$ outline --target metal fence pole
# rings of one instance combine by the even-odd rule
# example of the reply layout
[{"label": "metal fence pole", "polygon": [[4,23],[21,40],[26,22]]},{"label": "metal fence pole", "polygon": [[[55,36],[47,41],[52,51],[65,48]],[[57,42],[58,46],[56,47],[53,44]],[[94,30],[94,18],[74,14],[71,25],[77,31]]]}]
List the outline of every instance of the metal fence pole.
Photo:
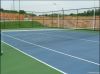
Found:
[{"label": "metal fence pole", "polygon": [[34,14],[32,10],[32,27],[33,29],[34,27],[34,20],[33,22],[34,18],[33,20],[34,15],[33,14]]},{"label": "metal fence pole", "polygon": [[58,12],[57,16],[58,15],[57,17],[58,19],[57,18],[58,22],[57,20],[58,26],[57,26],[59,29],[60,25],[60,16]]},{"label": "metal fence pole", "polygon": [[19,29],[21,27],[20,24],[20,0],[19,1],[19,19],[18,17],[19,23]]},{"label": "metal fence pole", "polygon": [[5,11],[4,13],[4,18],[3,19],[4,23],[3,26],[4,24],[4,29],[6,29],[5,24]]},{"label": "metal fence pole", "polygon": [[52,13],[52,23],[51,27],[53,27],[53,10]]},{"label": "metal fence pole", "polygon": [[[1,16],[2,18],[1,14],[1,10],[0,12],[0,35],[1,35],[2,23]],[[1,41],[1,37],[0,39]],[[1,43],[0,42],[0,44],[1,44]]]},{"label": "metal fence pole", "polygon": [[96,17],[95,12],[96,8],[94,7],[93,19],[93,30],[95,30],[96,21]]},{"label": "metal fence pole", "polygon": [[46,26],[44,23],[44,12],[42,12],[43,21],[43,25]]},{"label": "metal fence pole", "polygon": [[62,24],[64,29],[64,9],[62,7],[63,16],[62,14],[62,19],[63,23]]},{"label": "metal fence pole", "polygon": [[77,18],[77,22],[75,26],[75,29],[79,28],[78,27],[78,20],[79,22],[78,15],[78,8],[77,11],[77,15],[76,13]]},{"label": "metal fence pole", "polygon": [[[100,30],[100,21],[99,22],[99,32]],[[97,20],[100,20],[100,14],[99,15],[99,19]],[[98,8],[99,10],[100,12],[100,7]],[[100,4],[100,1],[99,2]]]}]

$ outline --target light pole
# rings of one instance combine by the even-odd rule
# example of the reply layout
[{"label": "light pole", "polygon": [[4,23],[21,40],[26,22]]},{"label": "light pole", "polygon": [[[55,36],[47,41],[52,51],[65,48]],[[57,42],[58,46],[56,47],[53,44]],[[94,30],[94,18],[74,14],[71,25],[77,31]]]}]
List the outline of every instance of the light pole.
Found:
[{"label": "light pole", "polygon": [[95,18],[95,0],[94,1],[94,5],[93,12],[94,10],[93,15],[93,30],[95,30],[95,24],[96,26],[95,21],[96,23]]},{"label": "light pole", "polygon": [[15,10],[15,1],[13,0],[13,10]]},{"label": "light pole", "polygon": [[[59,29],[60,25],[60,21],[59,23],[60,17],[59,19],[59,14],[57,14],[57,21],[58,25],[57,25]],[[57,8],[57,4],[55,2],[54,4],[55,8]]]},{"label": "light pole", "polygon": [[63,29],[65,25],[64,22],[64,9],[62,7],[62,13],[61,17],[62,15],[62,20],[63,22],[61,27],[63,27]]},{"label": "light pole", "polygon": [[19,20],[18,18],[19,21],[19,29],[21,24],[20,23],[21,23],[20,20],[21,20],[20,17],[20,0],[19,1]]}]

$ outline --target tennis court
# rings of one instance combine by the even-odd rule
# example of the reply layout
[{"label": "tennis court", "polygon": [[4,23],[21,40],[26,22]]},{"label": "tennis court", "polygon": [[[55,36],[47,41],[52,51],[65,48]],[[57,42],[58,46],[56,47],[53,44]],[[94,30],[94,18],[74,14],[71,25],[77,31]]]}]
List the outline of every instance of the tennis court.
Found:
[{"label": "tennis court", "polygon": [[99,0],[89,1],[81,0],[83,1],[74,1],[76,0],[70,1],[63,1],[65,0],[58,1],[54,0],[56,1],[50,0],[52,1],[39,0],[41,1],[29,0],[1,0],[0,16],[1,42],[1,74],[100,74],[100,69],[99,52],[99,48],[100,20],[100,13]]},{"label": "tennis court", "polygon": [[[19,51],[23,54],[27,55],[27,56],[36,60],[47,66],[48,66],[53,70],[59,72],[56,74],[99,74],[99,65],[100,67],[99,58],[99,31],[89,31],[83,30],[61,29],[38,29],[34,30],[8,30],[2,31],[1,35],[2,43],[4,43],[13,48],[18,50]],[[53,73],[51,74],[55,74],[57,73]],[[4,53],[5,55],[5,52]]]}]

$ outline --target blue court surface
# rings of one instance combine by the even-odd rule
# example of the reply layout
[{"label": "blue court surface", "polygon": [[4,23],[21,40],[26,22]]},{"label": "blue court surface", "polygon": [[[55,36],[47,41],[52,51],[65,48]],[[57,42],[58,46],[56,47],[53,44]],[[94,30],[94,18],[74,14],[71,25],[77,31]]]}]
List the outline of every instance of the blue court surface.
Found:
[{"label": "blue court surface", "polygon": [[4,42],[16,48],[20,51],[28,55],[36,58],[45,64],[48,65],[54,69],[58,70],[59,71],[63,74],[100,74],[99,69],[100,64],[99,61],[99,32],[81,31],[80,31],[57,29],[50,30],[46,29],[47,30],[34,30],[26,31],[28,30],[18,31],[6,31],[2,32],[2,42]]}]

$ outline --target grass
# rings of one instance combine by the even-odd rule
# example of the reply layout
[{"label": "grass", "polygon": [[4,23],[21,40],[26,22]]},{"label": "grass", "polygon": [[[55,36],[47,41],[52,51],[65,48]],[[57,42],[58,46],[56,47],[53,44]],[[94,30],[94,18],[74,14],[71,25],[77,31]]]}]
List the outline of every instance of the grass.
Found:
[{"label": "grass", "polygon": [[36,21],[8,21],[4,22],[1,22],[1,29],[16,29],[19,28],[17,29],[22,28],[46,28],[44,25]]},{"label": "grass", "polygon": [[[30,28],[35,29],[39,29],[52,28],[59,28],[57,27],[49,27],[45,26],[39,22],[35,21],[7,21],[5,22],[1,22],[1,29],[23,29],[28,28],[26,29]],[[100,29],[94,29],[96,30],[90,29],[73,29],[76,31],[81,31],[85,32],[83,31],[90,32],[99,32],[100,30]],[[64,28],[60,27],[59,29],[64,29]],[[65,28],[65,30],[66,29],[68,28]]]},{"label": "grass", "polygon": [[1,57],[1,74],[61,74],[61,73],[53,69],[48,66],[41,63],[36,60],[29,57],[20,52],[9,46],[4,43],[1,43],[1,48],[3,51],[3,55]]}]

